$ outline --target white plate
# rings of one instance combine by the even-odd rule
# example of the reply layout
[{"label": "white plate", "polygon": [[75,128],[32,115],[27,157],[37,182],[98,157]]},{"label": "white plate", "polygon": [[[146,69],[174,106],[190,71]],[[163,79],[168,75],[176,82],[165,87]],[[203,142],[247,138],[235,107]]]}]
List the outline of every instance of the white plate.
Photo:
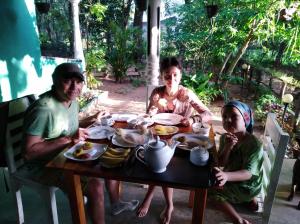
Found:
[{"label": "white plate", "polygon": [[[213,146],[211,142],[208,137],[197,134],[181,133],[180,133],[173,136],[172,139],[175,140],[180,137],[185,137],[187,141],[187,142],[191,142],[196,144],[200,144],[204,141],[208,141],[206,148],[207,149],[211,148]],[[194,146],[189,147],[189,145],[186,146],[182,145],[178,145],[177,148],[190,151],[193,147]]]},{"label": "white plate", "polygon": [[156,123],[166,125],[175,125],[180,124],[180,123],[183,118],[182,116],[177,114],[171,113],[159,113],[152,116],[152,120]]},{"label": "white plate", "polygon": [[102,144],[93,143],[93,145],[91,149],[87,150],[88,152],[91,156],[90,158],[84,159],[77,158],[73,156],[74,151],[82,146],[82,145],[86,142],[82,141],[73,146],[65,152],[64,151],[64,156],[69,159],[76,161],[88,161],[95,160],[101,156],[106,150],[108,145]]},{"label": "white plate", "polygon": [[89,128],[88,131],[89,135],[89,139],[104,139],[109,138],[115,133],[115,129],[108,126],[94,126],[96,127]]},{"label": "white plate", "polygon": [[113,119],[116,121],[126,121],[130,119],[135,119],[137,118],[137,114],[112,114]]},{"label": "white plate", "polygon": [[[127,142],[126,142],[118,135],[114,134],[112,138],[112,143],[117,146],[124,147],[135,147],[139,144],[131,144]],[[123,129],[126,130],[127,133],[133,132],[137,132],[137,130],[133,129]],[[145,144],[148,140],[146,137],[145,142]]]},{"label": "white plate", "polygon": [[[148,127],[154,124],[154,122],[150,117],[148,118],[138,117],[135,119],[128,119],[127,122],[130,127],[131,122],[132,124],[133,125],[140,125]],[[133,121],[135,122],[132,122]]]}]

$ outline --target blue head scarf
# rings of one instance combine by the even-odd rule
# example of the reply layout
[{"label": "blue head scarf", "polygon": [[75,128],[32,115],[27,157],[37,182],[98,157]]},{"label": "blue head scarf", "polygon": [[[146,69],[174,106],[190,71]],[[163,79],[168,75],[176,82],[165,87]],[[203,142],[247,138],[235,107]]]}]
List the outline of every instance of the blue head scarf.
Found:
[{"label": "blue head scarf", "polygon": [[237,108],[240,113],[242,116],[244,120],[246,127],[247,132],[252,133],[253,131],[253,127],[254,123],[253,114],[251,108],[246,104],[236,100],[231,100],[233,101],[229,101],[224,107],[233,107]]}]

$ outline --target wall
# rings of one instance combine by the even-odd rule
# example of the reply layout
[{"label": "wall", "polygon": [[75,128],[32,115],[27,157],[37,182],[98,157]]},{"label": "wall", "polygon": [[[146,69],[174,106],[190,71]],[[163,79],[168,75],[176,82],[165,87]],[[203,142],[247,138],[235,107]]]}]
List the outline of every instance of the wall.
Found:
[{"label": "wall", "polygon": [[0,103],[24,96],[30,94],[40,94],[51,88],[52,83],[51,74],[57,64],[67,61],[73,61],[72,59],[54,58],[45,58],[41,57],[40,45],[36,22],[35,5],[33,0],[1,0],[0,13],[1,28],[0,37]]},{"label": "wall", "polygon": [[41,57],[40,45],[36,22],[35,5],[33,0],[0,0],[0,19],[1,23],[0,42],[0,162],[1,160],[1,148],[4,144],[5,134],[5,122],[7,119],[7,101],[31,94],[35,94],[38,95],[50,89],[52,84],[52,80],[51,75],[56,65],[68,61],[80,64],[80,60],[60,58]]}]

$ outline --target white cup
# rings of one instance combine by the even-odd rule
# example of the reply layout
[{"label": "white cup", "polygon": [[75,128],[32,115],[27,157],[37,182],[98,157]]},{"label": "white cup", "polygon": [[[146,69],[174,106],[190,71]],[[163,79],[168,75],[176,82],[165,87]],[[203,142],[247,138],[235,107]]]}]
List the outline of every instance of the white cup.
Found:
[{"label": "white cup", "polygon": [[197,122],[192,124],[192,129],[195,134],[198,134],[204,136],[209,137],[210,126],[209,125],[204,123]]},{"label": "white cup", "polygon": [[111,125],[111,124],[113,121],[113,119],[111,115],[108,115],[101,118],[101,123],[103,126],[107,126]]}]

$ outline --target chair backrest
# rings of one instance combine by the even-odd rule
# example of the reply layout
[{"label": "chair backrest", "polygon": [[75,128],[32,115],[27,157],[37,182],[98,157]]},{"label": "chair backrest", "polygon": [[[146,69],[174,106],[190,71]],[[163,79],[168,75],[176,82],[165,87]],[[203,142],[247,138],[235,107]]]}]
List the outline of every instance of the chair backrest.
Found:
[{"label": "chair backrest", "polygon": [[6,134],[6,139],[4,148],[7,165],[10,173],[14,173],[17,169],[19,167],[24,163],[22,156],[23,129],[23,124],[25,112],[28,107],[35,99],[35,95],[29,95],[24,97],[13,100],[9,102],[8,117],[7,121]]},{"label": "chair backrest", "polygon": [[264,157],[263,166],[264,178],[263,183],[262,196],[264,200],[263,209],[263,223],[268,223],[269,221],[271,211],[278,183],[279,177],[281,170],[284,157],[288,142],[289,142],[289,135],[285,132],[282,129],[276,120],[276,115],[273,113],[269,113],[267,117],[263,139],[264,151]]}]

